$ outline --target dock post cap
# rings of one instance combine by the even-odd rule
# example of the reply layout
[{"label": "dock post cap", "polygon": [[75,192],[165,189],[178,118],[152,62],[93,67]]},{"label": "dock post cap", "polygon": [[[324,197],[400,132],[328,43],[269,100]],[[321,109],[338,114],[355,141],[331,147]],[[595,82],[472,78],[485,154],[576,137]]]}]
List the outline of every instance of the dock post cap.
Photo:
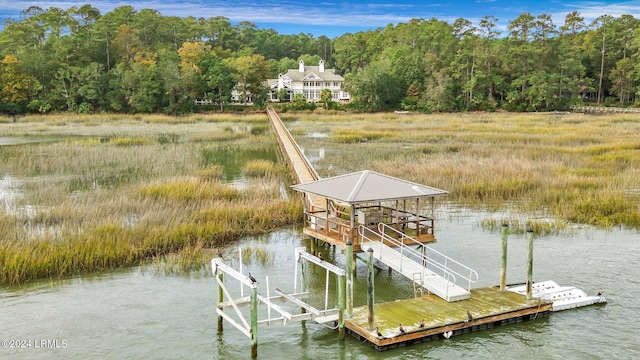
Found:
[{"label": "dock post cap", "polygon": [[508,227],[510,226],[506,223],[504,223],[503,222],[502,227]]},{"label": "dock post cap", "polygon": [[352,240],[347,240],[346,245],[349,246],[353,245],[354,244],[350,241]]},{"label": "dock post cap", "polygon": [[528,233],[532,233],[533,231],[534,230],[530,227],[528,228],[527,228],[526,232]]},{"label": "dock post cap", "polygon": [[367,252],[373,252],[374,251],[373,248],[369,247],[367,250]]}]

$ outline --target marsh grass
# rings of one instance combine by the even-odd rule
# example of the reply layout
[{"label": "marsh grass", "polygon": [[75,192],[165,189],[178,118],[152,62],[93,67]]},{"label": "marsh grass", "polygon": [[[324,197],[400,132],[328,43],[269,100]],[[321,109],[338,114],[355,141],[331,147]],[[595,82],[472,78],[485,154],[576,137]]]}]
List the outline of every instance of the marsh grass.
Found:
[{"label": "marsh grass", "polygon": [[[184,117],[104,115],[92,116],[59,114],[47,116],[30,116],[0,125],[0,137],[21,136],[43,141],[33,143],[0,147],[2,170],[20,183],[0,208],[0,283],[19,283],[40,277],[56,277],[151,262],[171,272],[197,268],[207,249],[223,246],[245,235],[265,233],[302,220],[302,205],[298,198],[283,196],[283,180],[292,179],[273,159],[277,143],[265,130],[268,122],[265,115],[196,115]],[[547,218],[552,220],[527,221],[508,219],[516,232],[529,226],[539,233],[565,231],[571,223],[640,228],[640,118],[629,115],[596,116],[535,114],[445,114],[427,115],[312,113],[300,115],[288,113],[283,118],[302,147],[331,149],[315,165],[322,177],[369,169],[450,191],[445,200],[472,209],[506,210],[519,213],[521,218]],[[229,187],[221,180],[233,173],[250,175],[246,188]],[[272,256],[256,245],[250,261],[268,261]],[[328,134],[344,134],[344,139],[332,136],[314,139],[303,135],[319,129]]]},{"label": "marsh grass", "polygon": [[332,131],[331,137],[334,141],[344,143],[357,143],[370,141],[377,140],[385,138],[391,138],[395,137],[394,133],[390,131],[379,131],[369,130],[363,129],[339,128]]},{"label": "marsh grass", "polygon": [[221,180],[224,174],[224,170],[222,166],[216,165],[209,165],[204,168],[196,171],[196,176],[198,176],[201,181],[214,181]]},{"label": "marsh grass", "polygon": [[209,181],[204,183],[198,178],[195,177],[191,178],[186,178],[173,181],[150,185],[144,187],[140,190],[140,194],[144,197],[150,197],[154,199],[161,199],[171,201],[191,201],[207,199],[223,199],[230,200],[237,199],[241,197],[240,191],[227,186],[222,183]]},{"label": "marsh grass", "polygon": [[288,171],[286,167],[278,166],[271,161],[263,159],[258,159],[254,160],[251,160],[246,163],[244,171],[246,175],[257,177],[271,177],[279,175],[284,175]]},{"label": "marsh grass", "polygon": [[184,247],[177,252],[155,257],[149,262],[146,266],[151,268],[156,274],[171,275],[190,275],[194,273],[202,274],[210,267],[209,262],[213,256],[213,250],[204,248],[200,242],[194,246],[188,245]]},{"label": "marsh grass", "polygon": [[[162,272],[178,273],[201,270],[209,249],[225,245],[249,234],[261,234],[301,220],[302,206],[296,198],[282,197],[283,180],[288,176],[256,176],[240,190],[223,181],[231,165],[244,168],[245,161],[269,154],[277,147],[276,139],[263,133],[268,119],[262,115],[173,118],[160,116],[150,117],[55,115],[22,119],[0,126],[0,136],[29,136],[43,141],[18,145],[0,147],[0,161],[3,165],[3,176],[10,175],[17,185],[0,193],[6,205],[0,208],[0,283],[21,283],[35,278],[63,276],[152,262]],[[277,165],[271,164],[264,167],[261,173],[281,174]],[[205,134],[240,134],[225,138]]]},{"label": "marsh grass", "polygon": [[[315,166],[322,177],[333,176],[364,169],[369,169],[450,191],[445,200],[467,207],[492,211],[507,209],[525,214],[536,214],[543,212],[545,216],[557,220],[533,226],[538,231],[547,233],[547,226],[563,231],[565,222],[570,222],[608,227],[621,225],[640,229],[640,198],[634,190],[640,187],[640,116],[627,114],[602,116],[498,113],[409,115],[393,114],[339,114],[319,116],[311,114],[288,114],[286,118],[299,143],[307,149],[319,148],[332,149]],[[308,129],[318,128],[330,134],[344,134],[345,139],[335,136],[311,139],[306,136]],[[367,137],[368,133],[385,135]]]},{"label": "marsh grass", "polygon": [[265,245],[253,243],[249,246],[243,247],[242,250],[242,260],[243,264],[247,265],[253,263],[258,263],[262,265],[268,265],[272,264],[275,258],[275,251],[268,249]]},{"label": "marsh grass", "polygon": [[516,218],[508,218],[506,219],[484,219],[480,220],[480,224],[483,228],[495,231],[499,231],[504,223],[509,226],[509,233],[514,234],[523,234],[530,229],[536,234],[541,235],[558,235],[572,230],[567,222],[555,220],[524,220]]}]

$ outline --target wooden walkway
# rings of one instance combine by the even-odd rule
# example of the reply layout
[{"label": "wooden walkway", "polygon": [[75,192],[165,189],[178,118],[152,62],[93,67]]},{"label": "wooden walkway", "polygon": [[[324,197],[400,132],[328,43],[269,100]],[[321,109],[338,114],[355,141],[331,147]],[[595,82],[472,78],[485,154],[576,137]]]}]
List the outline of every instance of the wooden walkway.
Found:
[{"label": "wooden walkway", "polygon": [[[281,151],[293,173],[298,184],[316,181],[320,179],[318,174],[310,162],[306,157],[295,140],[273,108],[267,108],[267,113],[273,130],[280,146]],[[309,203],[308,209],[312,211],[326,211],[327,204],[325,198],[315,195],[309,195],[306,199]]]},{"label": "wooden walkway", "polygon": [[640,108],[627,108],[615,107],[593,106],[580,106],[574,105],[570,108],[572,112],[589,113],[599,114],[610,113],[629,113],[640,114]]},{"label": "wooden walkway", "polygon": [[305,183],[315,181],[320,178],[316,171],[301,150],[294,138],[286,128],[277,113],[272,108],[268,108],[267,111],[271,124],[281,148],[282,152],[285,157],[295,176],[298,183]]}]

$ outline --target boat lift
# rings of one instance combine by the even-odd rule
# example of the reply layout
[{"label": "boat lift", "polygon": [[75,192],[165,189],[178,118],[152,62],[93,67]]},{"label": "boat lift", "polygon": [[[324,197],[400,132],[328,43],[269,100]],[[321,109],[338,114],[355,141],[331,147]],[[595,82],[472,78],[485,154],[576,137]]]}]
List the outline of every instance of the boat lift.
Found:
[{"label": "boat lift", "polygon": [[[251,340],[251,358],[257,357],[257,339],[258,327],[279,324],[284,326],[288,323],[310,320],[323,324],[330,322],[336,323],[339,330],[339,339],[344,340],[345,276],[346,271],[307,252],[304,247],[295,248],[295,271],[293,293],[287,293],[277,288],[273,288],[277,295],[270,295],[269,278],[265,277],[266,291],[266,297],[257,293],[257,282],[243,274],[241,265],[239,271],[223,263],[222,258],[215,258],[211,259],[212,271],[218,285],[218,303],[216,307],[216,312],[218,316],[218,331],[221,332],[223,328],[223,319],[226,320]],[[310,296],[307,288],[306,275],[308,262],[326,269],[324,309],[318,309],[302,300]],[[337,276],[338,283],[337,302],[338,306],[334,308],[328,308],[329,298],[329,277],[331,273]],[[224,281],[225,275],[239,281],[240,287],[240,297],[234,299]],[[301,313],[294,314],[281,306],[273,302],[277,300],[284,303],[289,302],[301,308]],[[258,308],[260,304],[266,305],[267,315],[265,319],[258,319]],[[250,306],[250,318],[248,322],[239,306]],[[244,296],[245,286],[250,290],[250,296]],[[300,291],[298,291],[298,273],[302,274],[300,280]],[[233,308],[235,315],[230,311],[225,312],[229,308]],[[278,314],[272,317],[272,310]]]}]

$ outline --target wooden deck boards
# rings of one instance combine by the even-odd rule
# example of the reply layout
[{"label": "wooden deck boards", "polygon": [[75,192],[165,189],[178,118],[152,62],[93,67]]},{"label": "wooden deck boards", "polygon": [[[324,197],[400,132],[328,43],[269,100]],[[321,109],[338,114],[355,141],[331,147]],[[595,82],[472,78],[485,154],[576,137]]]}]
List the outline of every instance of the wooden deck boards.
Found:
[{"label": "wooden deck boards", "polygon": [[[374,326],[377,326],[383,337],[379,338],[374,331],[369,331],[367,321],[367,307],[353,308],[353,318],[346,319],[345,326],[351,334],[361,339],[369,341],[374,348],[381,350],[398,346],[402,344],[429,340],[443,337],[443,333],[451,331],[454,336],[462,333],[490,328],[497,324],[500,325],[548,315],[551,310],[551,303],[537,299],[527,301],[524,296],[513,292],[501,292],[496,287],[485,288],[471,289],[471,299],[454,302],[448,302],[434,295],[428,295],[422,298],[415,298],[384,303],[374,304]],[[405,334],[399,333],[399,323],[404,327]],[[473,320],[469,321],[467,315],[467,311],[472,314]],[[425,326],[421,329],[419,325],[424,318]]]}]

